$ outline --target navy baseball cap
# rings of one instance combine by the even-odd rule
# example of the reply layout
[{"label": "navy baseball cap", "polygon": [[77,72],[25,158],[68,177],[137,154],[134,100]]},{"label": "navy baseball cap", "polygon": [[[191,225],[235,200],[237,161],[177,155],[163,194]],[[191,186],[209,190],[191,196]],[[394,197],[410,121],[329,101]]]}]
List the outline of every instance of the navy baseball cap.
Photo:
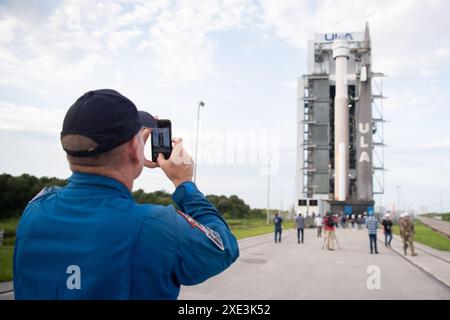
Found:
[{"label": "navy baseball cap", "polygon": [[130,140],[142,127],[151,128],[156,128],[156,120],[152,115],[144,111],[138,111],[134,103],[130,100],[115,90],[107,89],[101,89],[87,92],[82,96],[70,107],[65,116],[61,135],[61,139],[68,135],[81,135],[89,138],[96,142],[97,146],[88,150],[69,150],[63,147],[67,154],[77,157],[87,157],[94,156],[109,151],[118,146]]}]

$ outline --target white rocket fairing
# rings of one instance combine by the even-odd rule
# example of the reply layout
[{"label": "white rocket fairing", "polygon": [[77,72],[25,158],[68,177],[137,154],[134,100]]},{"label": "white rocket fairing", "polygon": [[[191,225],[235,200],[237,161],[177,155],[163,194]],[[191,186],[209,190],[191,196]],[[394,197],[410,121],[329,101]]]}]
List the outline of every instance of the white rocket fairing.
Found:
[{"label": "white rocket fairing", "polygon": [[349,189],[349,113],[348,92],[347,69],[347,61],[349,57],[349,44],[347,40],[339,39],[333,43],[333,58],[335,61],[335,83],[334,118],[334,151],[335,155],[334,170],[335,174],[334,187],[334,200],[343,201],[347,200]]}]

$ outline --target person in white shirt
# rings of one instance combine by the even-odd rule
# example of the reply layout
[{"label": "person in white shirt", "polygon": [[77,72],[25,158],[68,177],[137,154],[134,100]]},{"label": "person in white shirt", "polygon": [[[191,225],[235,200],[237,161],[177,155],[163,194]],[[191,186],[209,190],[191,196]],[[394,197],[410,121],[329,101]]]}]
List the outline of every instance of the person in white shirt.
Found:
[{"label": "person in white shirt", "polygon": [[321,237],[322,232],[322,228],[323,220],[320,214],[315,218],[315,224],[317,228],[317,237]]}]

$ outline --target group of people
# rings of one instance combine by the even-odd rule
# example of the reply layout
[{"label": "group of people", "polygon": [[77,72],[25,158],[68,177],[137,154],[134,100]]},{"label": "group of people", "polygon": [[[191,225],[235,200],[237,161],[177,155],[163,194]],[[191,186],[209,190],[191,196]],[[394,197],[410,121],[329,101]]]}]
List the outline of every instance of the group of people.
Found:
[{"label": "group of people", "polygon": [[[385,245],[387,247],[391,247],[391,243],[393,238],[392,232],[393,222],[389,213],[386,214],[380,223],[374,215],[372,211],[356,216],[334,215],[330,212],[326,213],[325,217],[313,215],[314,219],[314,224],[317,229],[317,237],[322,237],[322,228],[325,232],[325,237],[324,246],[329,250],[334,250],[334,241],[338,244],[335,232],[336,227],[340,224],[344,229],[350,225],[354,228],[356,224],[360,230],[365,226],[368,229],[370,254],[379,254],[377,243],[377,234],[380,224],[383,232]],[[407,248],[410,248],[412,257],[416,255],[414,251],[413,237],[415,232],[413,223],[407,212],[400,216],[399,220],[400,234],[403,241],[404,254],[407,255]],[[297,229],[297,243],[304,243],[304,230],[306,226],[306,219],[300,212],[295,219],[294,229]],[[276,213],[273,220],[275,228],[275,243],[281,242],[282,226],[283,219]]]},{"label": "group of people", "polygon": [[[317,229],[317,237],[322,237],[322,229],[324,228],[327,241],[327,248],[333,249],[332,239],[335,237],[334,233],[337,223],[337,219],[329,211],[324,218],[320,215],[314,218],[314,223]],[[294,229],[298,230],[297,231],[297,243],[304,243],[304,230],[306,226],[306,221],[304,216],[300,212],[295,220]],[[280,243],[282,238],[282,227],[283,219],[277,212],[273,218],[275,237],[275,243]]]},{"label": "group of people", "polygon": [[357,216],[353,214],[354,215],[346,215],[342,214],[339,218],[339,225],[343,228],[350,228],[355,228],[356,225],[359,230],[362,230],[365,224],[366,220],[364,216],[360,214]]},{"label": "group of people", "polygon": [[[412,257],[417,255],[414,250],[414,245],[413,240],[415,232],[413,222],[408,213],[404,213],[399,217],[398,222],[400,230],[400,235],[402,239],[403,243],[404,255],[407,255],[407,248],[410,247]],[[367,220],[366,225],[368,229],[370,242],[370,248],[372,254],[374,249],[376,254],[378,254],[376,237],[378,228],[378,220],[374,217],[369,215],[369,217]],[[389,213],[387,213],[381,222],[381,226],[384,234],[384,241],[386,247],[391,247],[391,243],[393,238],[392,231],[393,223]]]}]

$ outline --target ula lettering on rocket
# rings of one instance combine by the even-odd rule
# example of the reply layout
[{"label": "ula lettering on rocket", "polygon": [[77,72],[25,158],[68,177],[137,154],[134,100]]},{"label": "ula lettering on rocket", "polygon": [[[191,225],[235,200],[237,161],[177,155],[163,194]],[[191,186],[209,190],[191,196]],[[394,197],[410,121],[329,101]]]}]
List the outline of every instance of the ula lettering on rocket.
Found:
[{"label": "ula lettering on rocket", "polygon": [[370,158],[367,151],[370,145],[365,142],[365,135],[369,133],[370,131],[370,124],[367,122],[364,123],[359,123],[359,124],[358,128],[361,135],[360,136],[360,146],[361,150],[362,150],[359,158],[359,162],[363,162],[365,161],[369,163],[370,163]]}]

